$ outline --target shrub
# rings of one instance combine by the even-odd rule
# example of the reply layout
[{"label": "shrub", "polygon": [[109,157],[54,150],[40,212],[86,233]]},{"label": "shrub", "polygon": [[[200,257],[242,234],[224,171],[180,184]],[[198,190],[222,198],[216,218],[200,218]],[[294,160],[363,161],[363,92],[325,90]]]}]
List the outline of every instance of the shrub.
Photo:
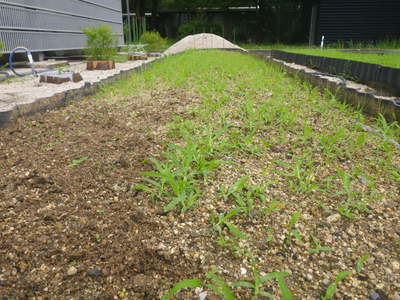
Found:
[{"label": "shrub", "polygon": [[150,52],[155,51],[159,51],[164,49],[166,44],[166,40],[162,38],[158,32],[146,32],[141,35],[140,40],[141,43],[146,44],[145,49],[146,51]]},{"label": "shrub", "polygon": [[88,57],[88,60],[110,60],[117,52],[117,41],[112,32],[111,27],[103,24],[98,27],[92,28],[83,28],[82,30],[87,37],[87,49],[85,49],[85,53]]},{"label": "shrub", "polygon": [[179,29],[179,34],[181,38],[182,38],[189,35],[201,33],[213,33],[218,35],[222,35],[222,27],[219,25],[213,24],[205,19],[204,17],[196,17],[189,22],[180,26]]}]

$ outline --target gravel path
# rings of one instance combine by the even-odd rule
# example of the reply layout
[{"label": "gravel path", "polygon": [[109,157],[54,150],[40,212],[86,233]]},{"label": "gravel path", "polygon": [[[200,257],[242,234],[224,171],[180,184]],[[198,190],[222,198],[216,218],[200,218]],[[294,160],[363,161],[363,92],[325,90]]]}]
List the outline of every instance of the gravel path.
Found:
[{"label": "gravel path", "polygon": [[86,71],[86,62],[73,63],[64,69],[71,71],[78,72],[83,76],[83,81],[76,83],[70,82],[59,85],[47,83],[40,83],[38,78],[31,77],[19,78],[14,81],[7,83],[0,84],[0,112],[8,111],[12,110],[19,105],[32,103],[39,99],[53,96],[53,95],[70,90],[81,88],[86,82],[95,83],[121,72],[133,69],[143,64],[153,61],[156,58],[152,58],[147,61],[130,61],[122,63],[116,63],[116,68],[112,70],[100,71]]}]

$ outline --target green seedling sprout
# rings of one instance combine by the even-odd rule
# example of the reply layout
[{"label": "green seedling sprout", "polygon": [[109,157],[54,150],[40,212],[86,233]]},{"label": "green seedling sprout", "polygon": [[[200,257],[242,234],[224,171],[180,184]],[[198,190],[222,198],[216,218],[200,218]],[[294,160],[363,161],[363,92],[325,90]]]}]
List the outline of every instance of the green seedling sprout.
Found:
[{"label": "green seedling sprout", "polygon": [[326,290],[325,294],[322,298],[322,300],[327,300],[332,299],[336,292],[338,287],[338,284],[351,274],[351,271],[342,271],[344,272],[340,272],[336,277],[334,282],[330,284]]}]

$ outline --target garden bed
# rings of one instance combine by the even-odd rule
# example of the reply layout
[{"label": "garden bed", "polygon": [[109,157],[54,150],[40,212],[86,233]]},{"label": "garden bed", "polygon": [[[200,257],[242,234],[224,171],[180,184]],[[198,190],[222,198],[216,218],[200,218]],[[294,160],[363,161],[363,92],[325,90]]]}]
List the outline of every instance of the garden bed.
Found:
[{"label": "garden bed", "polygon": [[[388,125],[383,118],[376,122],[345,106],[332,97],[288,77],[277,68],[245,54],[216,51],[192,51],[156,62],[148,70],[105,87],[101,93],[58,110],[17,120],[14,124],[0,131],[0,233],[0,295],[10,298],[63,298],[158,299],[180,280],[197,279],[188,283],[204,287],[182,290],[176,299],[194,299],[207,294],[207,299],[222,299],[222,289],[228,298],[230,291],[238,299],[250,299],[255,292],[254,285],[261,278],[260,289],[276,297],[293,295],[296,299],[318,299],[336,287],[336,298],[365,299],[370,295],[384,295],[396,299],[400,286],[400,242],[399,229],[400,161],[394,145],[380,136],[364,131],[360,123],[367,123],[393,139],[400,139],[398,123]],[[212,291],[210,283],[219,287]]]}]

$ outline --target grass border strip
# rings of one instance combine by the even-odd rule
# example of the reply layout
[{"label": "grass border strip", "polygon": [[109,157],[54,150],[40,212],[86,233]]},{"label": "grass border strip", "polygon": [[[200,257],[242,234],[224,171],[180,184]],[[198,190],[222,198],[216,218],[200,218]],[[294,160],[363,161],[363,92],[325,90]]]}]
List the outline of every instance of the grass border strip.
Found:
[{"label": "grass border strip", "polygon": [[39,98],[31,103],[17,105],[9,110],[0,112],[0,128],[3,128],[15,122],[18,118],[23,117],[31,116],[37,113],[40,113],[66,106],[72,101],[81,99],[94,94],[99,91],[104,84],[108,84],[116,80],[126,78],[135,72],[141,71],[153,63],[161,59],[162,58],[148,62],[144,62],[143,64],[128,70],[122,70],[118,73],[94,83],[85,82],[84,86],[59,93],[57,93],[49,97]]},{"label": "grass border strip", "polygon": [[400,107],[395,105],[392,100],[386,99],[371,93],[361,92],[355,88],[344,85],[338,85],[336,81],[333,81],[310,72],[308,72],[291,67],[287,65],[282,61],[276,60],[269,56],[270,51],[252,51],[253,54],[265,60],[286,70],[290,76],[299,78],[304,81],[310,82],[314,86],[318,87],[323,90],[327,89],[334,93],[338,98],[340,100],[348,103],[356,107],[360,107],[364,112],[372,116],[378,117],[380,113],[389,121],[400,121]]}]

